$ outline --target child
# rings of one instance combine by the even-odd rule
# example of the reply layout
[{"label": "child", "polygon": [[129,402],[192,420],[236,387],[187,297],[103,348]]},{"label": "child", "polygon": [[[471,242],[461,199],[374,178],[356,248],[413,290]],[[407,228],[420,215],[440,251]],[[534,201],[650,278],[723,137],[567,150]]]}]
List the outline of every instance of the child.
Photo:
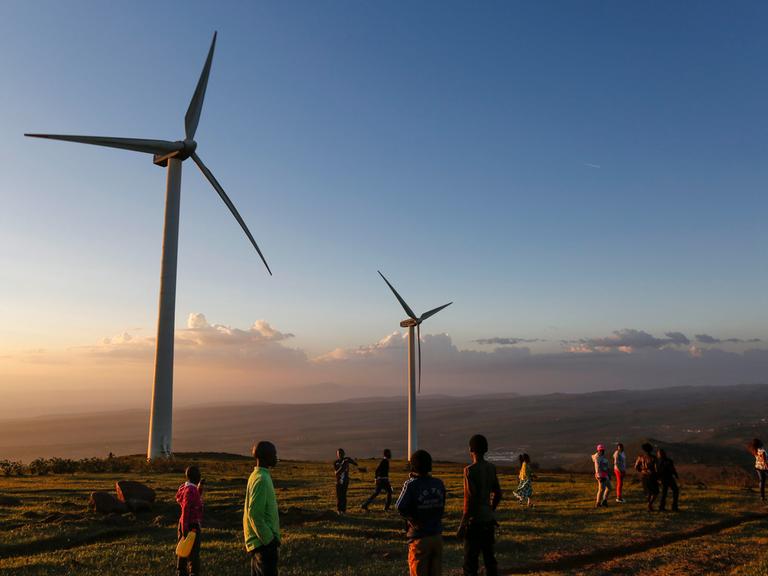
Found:
[{"label": "child", "polygon": [[201,528],[203,513],[203,504],[202,500],[203,482],[199,468],[195,466],[189,466],[185,472],[187,481],[178,488],[176,499],[182,509],[178,529],[178,539],[180,540],[193,530],[197,533],[192,551],[187,558],[177,557],[177,575],[182,576],[197,576],[200,572],[200,550]]},{"label": "child", "polygon": [[444,483],[431,475],[432,465],[431,455],[424,450],[417,450],[410,457],[411,475],[404,485],[396,504],[396,510],[407,520],[408,560],[410,576],[440,575],[442,571],[443,540],[442,535],[442,518],[444,514],[446,493]]},{"label": "child", "polygon": [[763,443],[760,439],[754,438],[748,447],[755,460],[755,468],[759,484],[761,501],[765,504],[765,491],[766,479],[768,475],[768,460]]},{"label": "child", "polygon": [[677,482],[679,479],[673,460],[668,458],[664,449],[660,448],[657,451],[657,468],[662,487],[659,505],[659,511],[662,512],[666,511],[666,502],[668,491],[672,490],[672,504],[671,508],[673,512],[678,512],[679,488]]},{"label": "child", "polygon": [[383,450],[383,458],[380,462],[375,471],[375,488],[373,492],[370,496],[361,506],[362,510],[367,510],[369,505],[373,502],[378,495],[383,492],[386,494],[386,498],[384,510],[387,511],[390,509],[393,492],[389,478],[390,460],[392,455],[389,449]]},{"label": "child", "polygon": [[626,472],[626,457],[623,443],[620,442],[616,444],[616,449],[613,455],[614,463],[614,472],[616,479],[616,503],[624,503],[623,494],[623,484]]},{"label": "child", "polygon": [[519,454],[519,459],[521,467],[519,474],[519,483],[518,487],[513,493],[518,499],[520,504],[527,502],[527,507],[533,507],[532,500],[532,475],[530,471],[530,456],[526,453]]},{"label": "child", "polygon": [[596,448],[597,452],[591,456],[594,463],[595,473],[595,477],[598,483],[595,507],[607,506],[607,500],[609,491],[611,487],[610,484],[609,473],[610,467],[609,462],[604,453],[605,449],[604,445],[598,444]]}]

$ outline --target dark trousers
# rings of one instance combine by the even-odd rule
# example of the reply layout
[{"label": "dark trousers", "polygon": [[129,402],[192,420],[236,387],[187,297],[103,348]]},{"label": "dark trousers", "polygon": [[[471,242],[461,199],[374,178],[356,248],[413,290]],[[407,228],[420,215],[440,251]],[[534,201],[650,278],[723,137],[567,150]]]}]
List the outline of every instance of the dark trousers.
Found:
[{"label": "dark trousers", "polygon": [[758,477],[761,499],[765,501],[765,492],[766,478],[768,475],[768,471],[759,469],[755,469]]},{"label": "dark trousers", "polygon": [[367,508],[381,492],[386,492],[386,497],[385,510],[389,510],[392,501],[393,491],[389,479],[384,478],[376,480],[375,490],[367,500],[362,504],[363,508]]},{"label": "dark trousers", "polygon": [[667,495],[670,489],[672,492],[672,502],[671,509],[676,512],[678,509],[679,487],[674,479],[670,479],[669,481],[662,481],[661,495],[659,505],[659,510],[661,511],[665,510]]},{"label": "dark trousers", "polygon": [[[177,557],[177,574],[180,576],[198,576],[200,573],[200,551],[201,533],[200,528],[196,526],[197,535],[194,542],[191,554],[185,558]],[[180,525],[179,526],[177,536],[179,541],[184,536]]]},{"label": "dark trousers", "polygon": [[497,562],[495,558],[494,548],[495,544],[495,523],[493,523],[470,524],[466,533],[464,545],[464,557],[463,572],[464,576],[477,576],[479,568],[479,556],[482,553],[486,576],[498,576]]},{"label": "dark trousers", "polygon": [[278,548],[277,543],[274,539],[270,544],[256,548],[250,553],[251,557],[251,576],[278,576]]},{"label": "dark trousers", "polygon": [[336,483],[337,512],[346,512],[347,506],[347,492],[349,485],[349,480],[344,481],[346,482],[340,483]]}]

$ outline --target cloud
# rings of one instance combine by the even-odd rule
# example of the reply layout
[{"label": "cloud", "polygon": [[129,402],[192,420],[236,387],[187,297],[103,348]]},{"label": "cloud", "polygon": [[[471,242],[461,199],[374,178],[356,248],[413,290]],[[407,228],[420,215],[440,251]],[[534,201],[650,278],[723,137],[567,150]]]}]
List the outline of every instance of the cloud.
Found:
[{"label": "cloud", "polygon": [[482,345],[512,346],[523,343],[531,343],[542,342],[546,340],[536,338],[532,339],[509,337],[491,337],[489,338],[483,338],[472,340],[472,342]]},{"label": "cloud", "polygon": [[[637,389],[694,384],[730,384],[764,382],[768,373],[768,350],[726,351],[697,337],[695,346],[682,332],[669,331],[660,337],[639,329],[623,329],[602,337],[567,341],[563,349],[534,353],[524,344],[536,339],[498,337],[478,339],[475,343],[497,345],[491,349],[461,349],[448,334],[422,334],[423,386],[424,393],[468,395],[504,392],[527,393],[580,392],[610,389]],[[300,402],[337,400],[352,397],[401,395],[405,391],[407,356],[407,333],[397,331],[360,346],[332,348],[327,352],[311,356],[300,347],[292,346],[293,334],[260,319],[246,328],[210,323],[203,313],[194,313],[176,332],[174,398],[178,405],[231,402]],[[24,411],[38,413],[57,411],[73,405],[92,409],[145,407],[151,392],[155,338],[137,335],[132,329],[93,345],[60,350],[35,350],[0,359],[0,374],[14,405],[0,406],[0,414]]]},{"label": "cloud", "polygon": [[564,344],[572,344],[570,351],[579,353],[599,351],[617,351],[628,353],[638,349],[658,349],[669,346],[688,346],[691,342],[682,332],[665,332],[665,338],[658,338],[642,330],[632,329],[615,330],[610,336],[598,338],[581,339],[576,341],[563,341]]},{"label": "cloud", "polygon": [[583,166],[595,169],[600,169],[601,167],[601,165],[590,163],[585,162],[584,164],[583,162]]},{"label": "cloud", "polygon": [[736,344],[753,343],[757,343],[762,341],[758,338],[751,338],[747,339],[735,338],[720,339],[707,334],[696,334],[695,337],[696,341],[703,344],[738,343]]}]

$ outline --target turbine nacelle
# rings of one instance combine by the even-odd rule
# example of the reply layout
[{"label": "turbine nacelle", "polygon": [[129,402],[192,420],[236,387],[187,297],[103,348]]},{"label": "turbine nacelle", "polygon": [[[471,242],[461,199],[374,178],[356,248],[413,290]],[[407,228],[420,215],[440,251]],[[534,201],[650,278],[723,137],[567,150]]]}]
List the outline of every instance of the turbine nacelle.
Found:
[{"label": "turbine nacelle", "polygon": [[407,328],[418,326],[421,322],[410,318],[407,319],[400,322],[400,327]]},{"label": "turbine nacelle", "polygon": [[159,166],[166,167],[168,159],[175,158],[182,161],[192,156],[195,152],[197,147],[197,143],[195,140],[187,138],[188,139],[173,142],[173,145],[179,148],[175,151],[164,154],[155,154],[153,158],[153,163]]}]

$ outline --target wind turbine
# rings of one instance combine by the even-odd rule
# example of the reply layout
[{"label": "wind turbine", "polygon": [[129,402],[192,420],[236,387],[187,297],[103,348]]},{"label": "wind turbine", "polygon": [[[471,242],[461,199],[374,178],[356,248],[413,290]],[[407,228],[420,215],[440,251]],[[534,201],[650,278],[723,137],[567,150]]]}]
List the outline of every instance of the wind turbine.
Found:
[{"label": "wind turbine", "polygon": [[24,134],[30,137],[53,139],[122,149],[151,154],[156,165],[168,168],[161,269],[158,322],[153,392],[151,407],[147,459],[152,460],[158,456],[171,456],[174,337],[178,239],[182,162],[190,157],[214,188],[243,230],[271,275],[271,270],[248,228],[232,202],[214,176],[196,153],[197,143],[194,138],[199,121],[209,77],[217,36],[215,32],[203,69],[184,118],[185,139],[177,141],[72,135],[44,134]]},{"label": "wind turbine", "polygon": [[400,326],[408,329],[408,363],[409,367],[408,378],[408,459],[418,448],[418,441],[416,419],[416,347],[414,336],[418,345],[418,387],[420,393],[421,377],[421,350],[420,327],[422,322],[452,304],[451,302],[428,311],[417,317],[413,311],[383,274],[379,270],[379,274],[391,290],[409,318],[400,322]]}]

